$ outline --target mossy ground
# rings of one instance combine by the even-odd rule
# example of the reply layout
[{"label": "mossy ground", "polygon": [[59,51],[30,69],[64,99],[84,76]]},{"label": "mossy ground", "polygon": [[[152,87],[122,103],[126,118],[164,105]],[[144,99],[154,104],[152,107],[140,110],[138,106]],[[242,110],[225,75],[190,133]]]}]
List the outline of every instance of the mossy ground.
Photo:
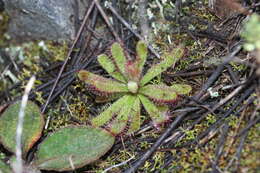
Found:
[{"label": "mossy ground", "polygon": [[[219,135],[216,135],[202,146],[182,146],[187,142],[192,141],[202,132],[217,120],[219,117],[209,113],[205,120],[198,124],[191,130],[183,130],[194,121],[188,121],[179,129],[184,131],[186,136],[177,142],[169,148],[163,148],[158,150],[139,170],[139,172],[151,172],[158,171],[163,173],[169,172],[207,172],[212,170],[211,165],[215,157],[215,153],[219,140]],[[20,88],[24,88],[28,78],[33,74],[39,73],[35,87],[48,80],[51,76],[42,73],[47,66],[63,61],[68,51],[68,46],[66,43],[46,42],[32,42],[21,45],[16,45],[11,42],[5,34],[8,17],[4,14],[0,14],[0,22],[1,26],[5,26],[0,31],[0,35],[5,36],[0,38],[0,47],[11,48],[19,47],[23,60],[17,59],[15,61],[19,67],[19,71],[14,72],[14,76],[21,82]],[[96,104],[93,99],[93,96],[88,94],[85,87],[80,81],[76,80],[72,85],[73,90],[78,92],[76,94],[69,92],[63,96],[59,97],[55,104],[51,104],[45,116],[48,123],[47,127],[44,132],[44,135],[69,124],[88,124],[89,120],[97,111],[102,109],[102,104]],[[153,45],[159,50],[166,51],[179,44],[185,45],[186,53],[184,58],[177,65],[174,71],[169,71],[153,80],[154,83],[164,82],[164,75],[171,74],[179,71],[186,70],[189,65],[204,60],[208,48],[206,44],[207,40],[203,39],[194,40],[186,33],[176,32],[172,32],[173,28],[179,27],[174,21],[169,21],[160,19],[160,21],[167,28],[157,28],[156,32],[153,36]],[[74,172],[82,172],[82,170],[88,170],[91,172],[101,172],[108,167],[121,163],[132,157],[136,158],[149,149],[167,126],[167,125],[160,130],[152,128],[134,136],[118,138],[116,143],[112,149],[112,154],[109,153],[93,164]],[[260,169],[260,163],[259,159],[260,153],[260,125],[258,124],[251,128],[245,142],[238,167],[240,172],[244,171],[253,173]],[[253,108],[248,108],[248,111],[243,118],[232,116],[227,119],[229,125],[229,129],[225,145],[223,151],[227,153],[219,159],[219,163],[220,169],[225,168],[233,158],[240,141],[234,139],[238,132],[238,123],[240,129],[244,128],[251,115]],[[202,19],[211,21],[218,20],[207,12],[205,8],[186,7],[183,12],[192,13]],[[193,85],[193,94],[208,77],[202,75],[197,77],[192,81],[181,77],[175,78],[176,81]],[[43,105],[47,98],[43,98],[44,92],[37,92],[35,100],[39,105]],[[15,84],[14,81],[3,79],[5,84],[0,86],[1,92]],[[234,70],[242,73],[247,70],[244,66],[236,64],[232,64]],[[216,47],[209,57],[216,57],[221,51],[222,47]],[[15,97],[22,94],[22,89],[12,90],[10,97]],[[109,172],[118,172],[130,166],[126,164],[118,168],[114,168]],[[204,29],[206,25],[194,24],[190,23],[190,28]],[[150,123],[143,113],[142,118],[143,125]],[[0,151],[0,159],[5,159],[4,154]],[[236,167],[232,166],[226,171],[231,172]],[[169,158],[175,158],[164,167]],[[57,68],[53,74],[57,74]],[[154,13],[158,15],[161,13]],[[5,103],[1,101],[1,104]]]}]

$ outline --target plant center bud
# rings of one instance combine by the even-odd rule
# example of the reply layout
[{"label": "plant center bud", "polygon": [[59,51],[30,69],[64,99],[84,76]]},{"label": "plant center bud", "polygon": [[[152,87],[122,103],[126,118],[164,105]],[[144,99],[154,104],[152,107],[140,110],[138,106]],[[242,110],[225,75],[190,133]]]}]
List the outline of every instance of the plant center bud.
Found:
[{"label": "plant center bud", "polygon": [[129,81],[127,85],[129,91],[134,94],[137,93],[138,89],[138,84],[137,83],[133,81]]}]

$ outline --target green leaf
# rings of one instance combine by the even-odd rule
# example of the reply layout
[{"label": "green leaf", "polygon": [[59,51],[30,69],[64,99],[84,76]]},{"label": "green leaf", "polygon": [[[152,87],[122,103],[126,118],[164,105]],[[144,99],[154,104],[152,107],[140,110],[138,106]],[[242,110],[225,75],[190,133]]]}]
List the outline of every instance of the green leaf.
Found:
[{"label": "green leaf", "polygon": [[155,102],[159,104],[170,104],[175,102],[177,98],[177,94],[174,89],[166,85],[161,84],[159,85],[148,85],[141,88],[140,88],[139,92],[148,97]]},{"label": "green leaf", "polygon": [[180,95],[189,94],[191,92],[192,88],[190,85],[182,84],[174,84],[170,87],[173,89],[174,89],[177,94],[182,94]]},{"label": "green leaf", "polygon": [[130,117],[131,117],[130,113],[133,107],[133,105],[135,102],[135,100],[139,100],[138,97],[130,95],[129,94],[126,101],[126,105],[125,103],[123,107],[122,105],[120,112],[112,122],[108,124],[108,128],[105,128],[110,132],[115,135],[117,135],[121,133],[125,130]]},{"label": "green leaf", "polygon": [[158,108],[146,97],[140,94],[140,95],[137,96],[140,98],[142,104],[143,104],[145,109],[152,119],[155,126],[157,126],[159,124],[163,123],[168,120],[168,118],[166,114],[162,114]]},{"label": "green leaf", "polygon": [[71,126],[59,130],[48,137],[41,143],[38,151],[36,154],[36,160],[33,162],[39,169],[44,170],[67,171],[73,170],[79,168],[96,160],[107,152],[112,146],[114,142],[115,138],[110,134],[107,131],[97,128],[81,126]]},{"label": "green leaf", "polygon": [[136,50],[137,56],[136,58],[138,63],[138,66],[140,73],[142,72],[144,64],[145,64],[147,57],[147,47],[145,43],[141,41],[139,41],[136,46]]},{"label": "green leaf", "polygon": [[124,75],[126,74],[125,66],[127,62],[127,60],[124,54],[124,50],[123,49],[119,43],[114,43],[111,48],[111,53],[116,65],[119,69],[119,70],[121,73],[122,74],[126,77],[128,77]]},{"label": "green leaf", "polygon": [[92,73],[84,70],[80,70],[82,71],[79,71],[78,75],[80,79],[81,80],[85,81],[90,90],[98,95],[105,96],[112,94],[123,92],[127,92],[128,90],[126,85],[122,83],[115,81],[111,79],[105,78],[103,77]]},{"label": "green leaf", "polygon": [[127,133],[129,134],[134,132],[140,129],[141,122],[140,121],[140,111],[141,107],[140,103],[140,99],[138,99],[140,98],[136,99],[134,104],[133,105],[130,114],[129,112],[130,116],[130,125],[129,129]]},{"label": "green leaf", "polygon": [[96,104],[97,103],[101,103],[110,102],[115,100],[123,96],[125,94],[123,93],[119,93],[115,94],[107,96],[99,96],[97,95],[95,99]]},{"label": "green leaf", "polygon": [[118,115],[122,107],[123,107],[129,103],[127,103],[128,99],[128,95],[126,95],[124,96],[115,102],[108,108],[97,116],[98,117],[93,118],[91,122],[93,126],[98,127],[102,126],[109,122],[112,118]]},{"label": "green leaf", "polygon": [[152,66],[143,77],[141,80],[140,85],[143,86],[147,83],[152,79],[160,74],[165,71],[175,63],[177,62],[177,60],[183,56],[183,52],[184,52],[182,48],[179,47],[173,50],[173,51],[169,53],[164,56],[164,60],[163,60],[159,63]]},{"label": "green leaf", "polygon": [[10,167],[6,164],[0,160],[0,173],[12,173],[12,171]]},{"label": "green leaf", "polygon": [[[39,138],[40,138],[41,134],[44,124],[44,120],[37,105],[30,101],[28,101],[25,111],[22,136],[22,152],[24,156]],[[9,106],[5,112],[0,116],[0,141],[4,146],[5,148],[14,153],[15,152],[16,144],[15,137],[16,139],[16,130],[18,122],[18,116],[20,108],[21,102],[19,101]]]},{"label": "green leaf", "polygon": [[146,61],[148,50],[147,52],[147,47],[145,43],[141,41],[139,41],[136,46],[137,59],[139,59],[139,66],[141,69],[141,71]]},{"label": "green leaf", "polygon": [[106,56],[108,55],[102,54],[98,56],[98,61],[99,63],[108,73],[109,74],[114,78],[122,82],[125,82],[124,76],[120,73],[111,59],[108,58],[110,57]]}]

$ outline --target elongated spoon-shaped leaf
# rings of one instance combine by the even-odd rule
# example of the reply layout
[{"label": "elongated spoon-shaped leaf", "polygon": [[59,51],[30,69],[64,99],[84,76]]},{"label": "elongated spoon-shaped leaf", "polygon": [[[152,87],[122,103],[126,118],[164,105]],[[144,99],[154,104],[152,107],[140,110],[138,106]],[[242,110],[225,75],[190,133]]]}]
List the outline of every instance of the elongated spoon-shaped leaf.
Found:
[{"label": "elongated spoon-shaped leaf", "polygon": [[82,70],[78,73],[79,79],[85,81],[90,89],[91,90],[95,93],[106,96],[106,95],[123,92],[127,92],[128,90],[126,85],[110,79],[106,78],[103,77],[92,73],[84,70]]},{"label": "elongated spoon-shaped leaf", "polygon": [[[28,151],[39,138],[40,138],[44,123],[44,121],[39,109],[37,105],[30,101],[28,101],[25,111],[24,121],[23,125],[22,142],[22,151],[24,156]],[[19,101],[9,106],[5,112],[0,116],[0,142],[10,151],[14,153],[15,151],[16,143],[15,139],[16,135],[16,131],[18,120],[18,115],[20,108],[20,106],[21,102]]]},{"label": "elongated spoon-shaped leaf", "polygon": [[177,94],[174,89],[168,86],[162,84],[160,85],[147,85],[141,88],[139,92],[143,94],[151,99],[155,102],[161,104],[170,104],[175,102],[177,98]]},{"label": "elongated spoon-shaped leaf", "polygon": [[104,130],[98,128],[82,126],[71,126],[59,130],[48,137],[42,142],[36,155],[36,159],[34,163],[39,169],[43,170],[47,170],[64,171],[73,170],[81,167],[96,160],[107,152],[111,148],[113,144],[115,139],[111,134]]},{"label": "elongated spoon-shaped leaf", "polygon": [[112,60],[108,58],[110,57],[106,56],[108,55],[102,54],[98,56],[98,61],[99,63],[108,73],[109,74],[114,78],[122,82],[125,82],[124,76],[120,73]]},{"label": "elongated spoon-shaped leaf", "polygon": [[145,109],[152,119],[154,124],[155,124],[156,127],[157,125],[162,123],[168,120],[168,116],[167,118],[164,113],[163,115],[156,106],[146,97],[140,94],[140,95],[137,96],[139,97],[141,101],[144,106]]},{"label": "elongated spoon-shaped leaf", "polygon": [[182,95],[186,94],[191,93],[189,92],[193,89],[192,88],[190,85],[182,84],[174,84],[170,87],[175,90],[177,94],[184,94]]},{"label": "elongated spoon-shaped leaf", "polygon": [[130,114],[129,112],[130,118],[129,116],[130,122],[130,126],[128,130],[128,134],[132,133],[138,130],[139,130],[141,122],[140,121],[140,113],[141,105],[139,97],[138,99],[136,99],[134,104],[133,105]]},{"label": "elongated spoon-shaped leaf", "polygon": [[125,107],[123,106],[128,104],[128,95],[125,95],[114,103],[108,108],[99,115],[97,117],[93,118],[91,122],[93,126],[98,127],[105,125],[108,122],[114,117],[118,115],[121,109]]},{"label": "elongated spoon-shaped leaf", "polygon": [[147,58],[147,47],[145,43],[141,41],[139,41],[136,46],[136,49],[137,57],[136,57],[138,62],[138,66],[141,73],[142,71],[142,70]]},{"label": "elongated spoon-shaped leaf", "polygon": [[130,117],[131,117],[130,114],[131,111],[134,103],[136,99],[138,99],[137,97],[130,95],[128,95],[127,102],[126,100],[125,104],[121,107],[120,112],[110,124],[109,122],[109,127],[108,129],[112,134],[117,135],[121,133],[125,130]]},{"label": "elongated spoon-shaped leaf", "polygon": [[[126,74],[125,65],[127,62],[127,60],[124,54],[124,50],[123,49],[119,43],[114,43],[111,48],[111,53],[116,65],[119,69],[120,73],[125,75]],[[125,77],[127,77],[126,75]]]},{"label": "elongated spoon-shaped leaf", "polygon": [[171,67],[178,59],[182,57],[183,53],[184,52],[182,48],[181,49],[180,47],[175,49],[170,53],[169,53],[164,56],[164,60],[159,63],[152,66],[143,77],[141,80],[141,81],[140,85],[143,86],[147,83],[152,79],[157,76],[163,72],[167,70],[167,68]]}]

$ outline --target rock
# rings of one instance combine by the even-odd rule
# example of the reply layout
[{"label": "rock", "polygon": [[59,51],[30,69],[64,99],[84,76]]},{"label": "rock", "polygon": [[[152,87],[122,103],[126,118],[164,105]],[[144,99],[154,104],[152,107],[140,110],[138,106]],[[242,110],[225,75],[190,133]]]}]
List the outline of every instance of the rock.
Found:
[{"label": "rock", "polygon": [[0,12],[4,11],[4,2],[1,0],[0,1]]},{"label": "rock", "polygon": [[72,40],[76,33],[76,28],[75,21],[78,15],[80,20],[82,20],[88,5],[87,3],[92,1],[70,0],[3,0],[5,9],[10,16],[10,20],[8,32],[10,36],[17,40],[35,40],[39,39],[56,40]]}]

